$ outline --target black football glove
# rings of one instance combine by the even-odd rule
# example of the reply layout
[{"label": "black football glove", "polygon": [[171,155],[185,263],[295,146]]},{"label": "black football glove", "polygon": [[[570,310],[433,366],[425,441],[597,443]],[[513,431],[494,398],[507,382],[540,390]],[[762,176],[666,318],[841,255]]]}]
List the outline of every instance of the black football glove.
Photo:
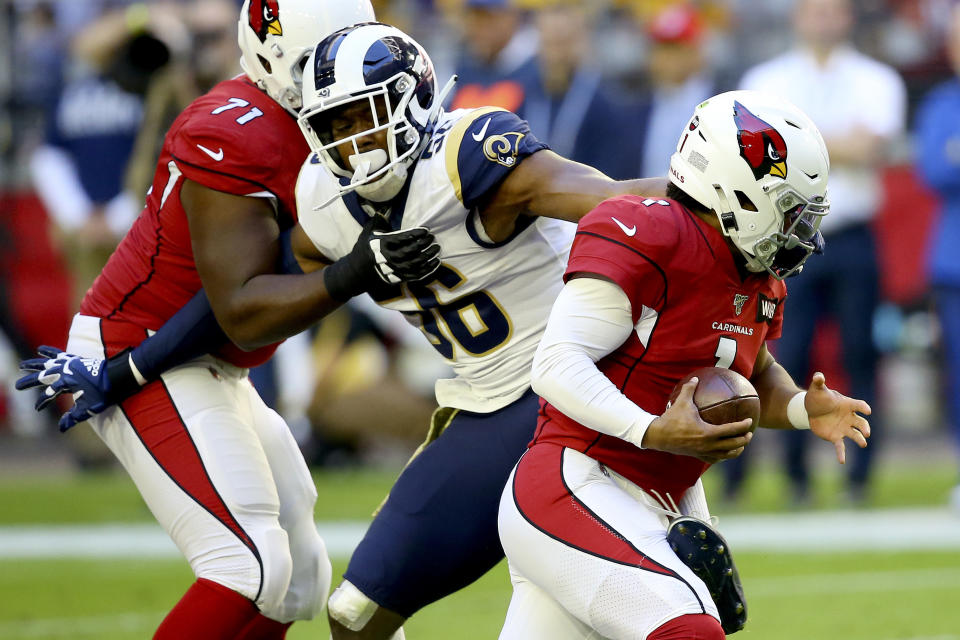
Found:
[{"label": "black football glove", "polygon": [[423,226],[399,231],[385,231],[390,227],[382,216],[376,214],[364,227],[358,239],[350,253],[324,269],[324,280],[327,290],[333,298],[343,301],[386,283],[392,285],[420,280],[435,272],[440,265],[439,256],[440,248],[431,232]]},{"label": "black football glove", "polygon": [[680,517],[672,522],[667,533],[667,540],[674,552],[704,583],[718,609],[723,630],[728,635],[740,630],[745,626],[747,618],[746,602],[742,585],[728,545],[722,536],[706,522],[692,517]]}]

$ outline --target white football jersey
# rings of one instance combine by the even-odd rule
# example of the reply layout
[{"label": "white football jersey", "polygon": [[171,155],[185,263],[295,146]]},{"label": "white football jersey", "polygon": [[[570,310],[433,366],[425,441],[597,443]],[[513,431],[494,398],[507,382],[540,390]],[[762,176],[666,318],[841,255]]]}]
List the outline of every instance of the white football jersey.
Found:
[{"label": "white football jersey", "polygon": [[[452,366],[456,378],[438,380],[435,389],[439,405],[488,414],[519,398],[529,387],[532,360],[561,284],[575,224],[547,218],[521,216],[514,234],[506,241],[495,243],[485,236],[476,205],[491,194],[523,157],[545,148],[515,114],[500,109],[486,108],[443,113],[427,147],[412,168],[407,185],[393,201],[389,219],[395,230],[424,226],[434,234],[440,246],[441,267],[423,282],[388,286],[370,295],[382,306],[402,312]],[[320,210],[314,208],[337,194],[339,180],[314,156],[302,167],[297,190],[299,222],[318,249],[332,261],[350,253],[368,216],[356,194],[348,194]]]}]

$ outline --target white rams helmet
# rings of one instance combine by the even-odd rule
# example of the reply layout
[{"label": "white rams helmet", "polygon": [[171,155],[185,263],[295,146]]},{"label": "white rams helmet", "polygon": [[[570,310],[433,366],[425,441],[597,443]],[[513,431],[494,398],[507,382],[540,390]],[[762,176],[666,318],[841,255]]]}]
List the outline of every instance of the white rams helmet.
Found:
[{"label": "white rams helmet", "polygon": [[829,210],[827,191],[829,160],[826,146],[816,126],[801,110],[779,97],[756,91],[732,91],[715,96],[698,105],[671,158],[669,179],[676,186],[718,216],[723,232],[742,253],[751,272],[767,272],[779,279],[798,273],[806,259],[814,252],[822,252],[823,240],[818,227]]},{"label": "white rams helmet", "polygon": [[296,116],[301,106],[301,78],[306,59],[316,43],[331,33],[346,26],[376,20],[369,0],[245,0],[241,9],[238,28],[238,42],[242,54],[241,65],[247,76],[276,101]]},{"label": "white rams helmet", "polygon": [[[341,185],[341,194],[354,190],[362,197],[373,202],[386,202],[395,197],[405,184],[409,168],[419,155],[429,138],[433,124],[441,111],[442,97],[439,92],[433,65],[425,50],[410,36],[392,26],[377,23],[357,25],[338,31],[321,42],[310,57],[303,85],[303,107],[298,120],[308,143],[334,174],[350,180],[348,185]],[[359,110],[370,123],[370,128],[360,131],[334,132],[332,125],[334,116],[346,109]],[[386,132],[386,149],[361,150],[362,142],[378,132]],[[346,157],[342,157],[337,147],[346,143],[353,145]]]}]

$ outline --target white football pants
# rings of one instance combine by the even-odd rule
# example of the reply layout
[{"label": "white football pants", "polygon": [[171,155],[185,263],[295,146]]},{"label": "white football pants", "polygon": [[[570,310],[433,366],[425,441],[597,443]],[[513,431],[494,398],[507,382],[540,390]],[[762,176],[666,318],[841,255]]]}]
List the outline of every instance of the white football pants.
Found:
[{"label": "white football pants", "polygon": [[705,586],[673,552],[666,540],[667,519],[641,489],[582,453],[554,444],[540,443],[526,452],[509,478],[501,499],[498,524],[501,541],[509,562],[514,591],[500,638],[504,640],[553,640],[607,638],[614,640],[641,640],[668,621],[686,614],[707,614],[719,619],[718,612]]},{"label": "white football pants", "polygon": [[[127,470],[153,514],[188,560],[196,576],[219,583],[251,599],[265,616],[281,622],[311,618],[319,613],[329,593],[331,568],[326,549],[312,518],[317,495],[311,476],[295,441],[281,417],[265,405],[247,378],[247,371],[208,356],[164,372],[161,381],[151,383],[129,399],[91,419],[89,423]],[[77,314],[71,328],[67,352],[99,359],[130,342],[132,326]]]}]

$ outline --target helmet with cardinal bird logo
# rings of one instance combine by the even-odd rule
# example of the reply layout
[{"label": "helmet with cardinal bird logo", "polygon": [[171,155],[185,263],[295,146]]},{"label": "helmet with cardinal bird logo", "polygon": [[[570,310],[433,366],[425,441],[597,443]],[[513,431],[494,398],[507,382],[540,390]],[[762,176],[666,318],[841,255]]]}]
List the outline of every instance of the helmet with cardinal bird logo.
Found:
[{"label": "helmet with cardinal bird logo", "polygon": [[376,21],[370,0],[244,0],[239,17],[238,42],[242,54],[241,65],[246,75],[271,97],[295,116],[301,107],[301,88],[303,68],[316,43],[335,31],[353,24]]},{"label": "helmet with cardinal bird logo", "polygon": [[722,231],[741,252],[750,271],[767,272],[779,279],[798,273],[810,254],[822,252],[823,240],[819,230],[821,219],[828,213],[827,186],[829,159],[825,144],[816,126],[799,108],[776,96],[756,91],[732,91],[713,97],[699,105],[681,135],[671,160],[669,179],[677,187],[718,216]]}]

